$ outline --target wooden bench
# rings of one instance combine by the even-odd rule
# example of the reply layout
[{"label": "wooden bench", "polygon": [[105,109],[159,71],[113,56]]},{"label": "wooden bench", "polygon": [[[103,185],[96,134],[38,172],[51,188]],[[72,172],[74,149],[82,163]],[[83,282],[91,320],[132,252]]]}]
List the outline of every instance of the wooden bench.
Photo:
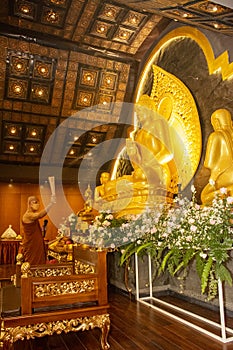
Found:
[{"label": "wooden bench", "polygon": [[7,286],[1,290],[2,294],[1,311],[1,334],[0,338],[4,349],[8,349],[18,340],[40,337],[57,333],[92,329],[97,326],[101,331],[101,348],[105,350],[110,348],[107,340],[110,327],[109,309],[107,291],[106,251],[96,251],[77,246],[75,246],[73,252],[73,263],[68,263],[50,264],[35,266],[30,266],[27,262],[22,264],[21,269],[20,286]]}]

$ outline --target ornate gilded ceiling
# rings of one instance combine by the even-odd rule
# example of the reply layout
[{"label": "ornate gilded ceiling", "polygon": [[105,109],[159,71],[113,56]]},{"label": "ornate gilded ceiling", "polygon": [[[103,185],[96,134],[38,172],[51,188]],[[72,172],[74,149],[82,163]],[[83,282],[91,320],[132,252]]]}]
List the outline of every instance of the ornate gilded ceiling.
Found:
[{"label": "ornate gilded ceiling", "polygon": [[[98,105],[94,112],[83,113],[74,128],[70,127],[55,143],[52,162],[56,165],[66,142],[71,146],[64,161],[67,166],[78,166],[81,158],[97,144],[121,135],[125,131],[124,120],[118,111],[111,108],[114,102],[131,102],[137,80],[139,65],[147,51],[162,31],[173,20],[227,34],[233,35],[233,10],[214,1],[192,1],[146,0],[142,1],[132,0],[118,0],[114,1],[96,0],[2,0],[0,10],[0,108],[1,130],[0,165],[38,165],[46,143],[56,128],[69,117],[92,106]],[[93,129],[93,119],[103,124]],[[76,129],[82,135],[77,140]]]}]

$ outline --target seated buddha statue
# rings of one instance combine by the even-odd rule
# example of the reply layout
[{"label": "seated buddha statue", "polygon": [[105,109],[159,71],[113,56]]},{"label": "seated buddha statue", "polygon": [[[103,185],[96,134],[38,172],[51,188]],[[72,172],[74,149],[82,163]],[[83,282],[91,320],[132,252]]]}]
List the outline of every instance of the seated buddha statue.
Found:
[{"label": "seated buddha statue", "polygon": [[164,187],[168,191],[176,191],[177,172],[171,145],[169,129],[167,121],[171,115],[172,109],[172,105],[168,103],[167,99],[161,101],[157,112],[152,99],[147,95],[142,95],[135,107],[135,108],[140,125],[140,127],[133,132],[133,137],[126,140],[126,149],[134,169],[134,173],[137,172],[138,167],[142,168],[143,180],[146,178],[148,185]]},{"label": "seated buddha statue", "polygon": [[105,189],[105,185],[110,179],[110,173],[106,172],[102,172],[100,178],[100,185],[95,188],[94,195],[94,208],[98,210],[101,206],[104,199],[103,199],[105,195],[106,191]]},{"label": "seated buddha statue", "polygon": [[211,123],[213,127],[214,131],[210,135],[207,142],[206,155],[205,153],[204,166],[210,170],[210,174],[209,181],[203,189],[201,193],[201,200],[204,205],[211,204],[215,196],[219,194],[221,188],[226,188],[229,195],[233,196],[233,181],[232,177],[233,171],[233,127],[232,122],[231,115],[229,111],[225,109],[217,109],[211,116]]},{"label": "seated buddha statue", "polygon": [[91,189],[89,184],[86,190],[85,189],[84,197],[86,198],[83,209],[78,212],[77,215],[82,221],[85,221],[91,223],[94,218],[95,214],[93,208],[92,190]]},{"label": "seated buddha statue", "polygon": [[[150,201],[154,202],[155,196],[159,193],[165,198],[168,192],[177,193],[177,172],[175,163],[171,149],[169,134],[166,118],[155,111],[154,102],[148,95],[142,95],[135,107],[138,120],[138,126],[130,135],[126,142],[126,151],[134,170],[128,175],[124,175],[106,182],[105,187],[104,200],[108,202],[104,206],[109,209],[123,213],[130,212],[129,207],[134,214],[141,212]],[[113,206],[110,209],[109,207],[111,201]],[[124,207],[129,208],[125,210],[121,209]],[[170,109],[166,112],[170,115]],[[162,110],[164,105],[160,105]]]}]

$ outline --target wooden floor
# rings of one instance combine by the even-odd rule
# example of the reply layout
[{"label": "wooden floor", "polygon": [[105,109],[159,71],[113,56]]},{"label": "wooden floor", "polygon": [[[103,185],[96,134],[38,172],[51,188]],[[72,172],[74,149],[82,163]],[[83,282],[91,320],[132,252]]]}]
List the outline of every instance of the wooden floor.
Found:
[{"label": "wooden floor", "polygon": [[[130,299],[128,295],[121,293],[110,287],[109,294],[111,328],[109,338],[110,350],[213,350],[233,350],[233,343],[224,344],[209,337],[179,322],[175,321],[171,318],[160,313],[149,307]],[[14,350],[100,350],[100,329],[96,329],[89,331],[82,331],[75,333],[57,335],[26,341],[18,341],[14,346]],[[214,320],[219,318],[218,312],[214,312],[192,304],[188,304],[183,300],[177,300],[181,307],[191,307],[192,311],[201,313],[205,316]],[[227,316],[228,325],[233,327],[233,318]],[[171,302],[175,299],[170,296],[164,298]]]}]

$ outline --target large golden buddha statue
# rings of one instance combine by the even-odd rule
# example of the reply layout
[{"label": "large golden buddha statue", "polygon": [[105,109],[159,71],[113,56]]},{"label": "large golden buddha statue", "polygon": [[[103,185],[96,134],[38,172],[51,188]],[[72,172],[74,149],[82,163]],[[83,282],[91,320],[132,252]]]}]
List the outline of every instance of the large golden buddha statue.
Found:
[{"label": "large golden buddha statue", "polygon": [[226,188],[228,195],[233,195],[233,181],[232,177],[233,171],[233,127],[232,122],[231,115],[229,111],[225,109],[219,109],[212,113],[211,121],[214,131],[210,135],[208,139],[206,153],[205,155],[204,166],[210,170],[210,174],[209,181],[202,191],[201,196],[201,200],[204,205],[212,204],[211,203],[215,196],[219,194],[221,188]]},{"label": "large golden buddha statue", "polygon": [[103,199],[102,208],[110,209],[120,215],[140,213],[146,206],[154,204],[155,200],[163,201],[173,197],[177,192],[177,186],[178,182],[176,165],[174,160],[169,137],[169,130],[166,119],[155,111],[153,100],[147,95],[142,95],[135,107],[139,126],[134,130],[126,141],[126,151],[133,168],[132,174],[124,175],[118,178],[107,181],[104,185],[105,192],[102,198]]},{"label": "large golden buddha statue", "polygon": [[[154,82],[150,96],[146,94],[142,94],[134,105],[135,127],[126,140],[126,145],[124,149],[124,153],[131,164],[132,171],[130,173],[117,175],[113,172],[110,180],[104,184],[104,194],[101,201],[101,210],[110,210],[118,216],[141,213],[147,207],[152,207],[157,203],[172,202],[172,198],[178,193],[178,183],[183,190],[192,178],[198,166],[201,152],[201,135],[199,119],[195,103],[187,87],[175,77],[157,66],[153,66]],[[125,160],[123,155],[121,161]]]}]

